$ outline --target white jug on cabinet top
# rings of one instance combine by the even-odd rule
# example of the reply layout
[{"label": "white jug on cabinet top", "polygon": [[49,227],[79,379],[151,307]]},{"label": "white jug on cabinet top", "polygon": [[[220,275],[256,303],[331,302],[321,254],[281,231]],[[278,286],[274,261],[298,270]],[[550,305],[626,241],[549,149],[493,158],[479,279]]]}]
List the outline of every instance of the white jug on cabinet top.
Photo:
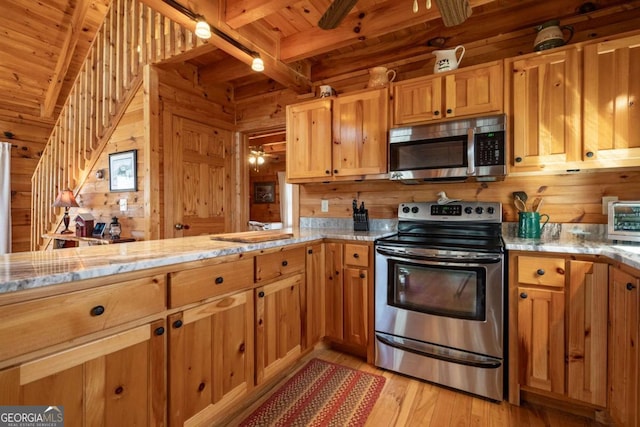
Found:
[{"label": "white jug on cabinet top", "polygon": [[[460,45],[452,49],[442,50],[437,50],[433,51],[433,54],[436,55],[436,60],[434,66],[434,73],[439,73],[454,70],[458,68],[459,64],[463,57],[465,52],[465,48]],[[459,58],[457,58],[457,52],[459,49],[461,52]]]},{"label": "white jug on cabinet top", "polygon": [[396,70],[389,70],[385,67],[380,66],[378,67],[374,67],[369,70],[370,77],[367,87],[371,88],[384,86],[395,79],[396,75]]}]

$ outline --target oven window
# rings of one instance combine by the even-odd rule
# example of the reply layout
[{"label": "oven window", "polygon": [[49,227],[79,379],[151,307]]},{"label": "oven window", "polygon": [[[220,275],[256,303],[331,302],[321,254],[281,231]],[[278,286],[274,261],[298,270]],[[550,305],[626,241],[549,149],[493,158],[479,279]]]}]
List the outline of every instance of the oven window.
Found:
[{"label": "oven window", "polygon": [[390,167],[393,171],[447,168],[454,168],[467,167],[467,140],[466,136],[458,136],[454,137],[441,138],[435,141],[420,141],[390,144]]},{"label": "oven window", "polygon": [[394,306],[408,310],[437,315],[465,319],[482,321],[486,320],[486,280],[485,269],[480,267],[462,267],[425,265],[389,260],[389,275],[388,304]]}]

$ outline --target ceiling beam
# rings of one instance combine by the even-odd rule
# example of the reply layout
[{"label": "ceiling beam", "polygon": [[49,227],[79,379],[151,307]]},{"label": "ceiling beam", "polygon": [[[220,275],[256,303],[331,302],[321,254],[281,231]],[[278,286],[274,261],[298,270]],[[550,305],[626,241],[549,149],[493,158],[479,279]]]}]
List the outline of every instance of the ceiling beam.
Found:
[{"label": "ceiling beam", "polygon": [[[270,47],[260,46],[253,41],[224,24],[220,10],[220,0],[184,0],[183,5],[198,15],[204,16],[209,23],[250,50],[259,53],[264,62],[265,68],[263,74],[298,93],[307,93],[312,91],[309,68],[301,64],[286,64],[280,60],[274,48]],[[163,15],[173,20],[191,31],[195,31],[195,22],[161,0],[141,0],[146,4]],[[252,64],[253,57],[243,50],[216,34],[212,30],[212,37],[207,41],[245,64]]]},{"label": "ceiling beam", "polygon": [[[415,25],[441,18],[439,10],[435,6],[430,9],[421,8],[407,20],[407,8],[411,6],[405,2],[397,1],[395,2],[385,2],[369,10],[360,10],[356,13],[349,14],[337,28],[332,30],[323,30],[317,27],[294,34],[281,40],[280,59],[285,62],[295,61],[329,52],[336,49],[355,44],[370,37],[376,37]],[[475,7],[492,2],[496,0],[470,0],[471,6]]]},{"label": "ceiling beam", "polygon": [[72,14],[69,25],[67,28],[63,44],[46,92],[41,108],[41,117],[52,117],[57,104],[57,100],[63,86],[64,80],[72,60],[77,45],[82,33],[82,27],[87,16],[92,0],[78,0]]},{"label": "ceiling beam", "polygon": [[291,0],[224,0],[226,4],[224,21],[232,28],[237,29],[243,26],[251,23],[277,12],[291,4]]}]

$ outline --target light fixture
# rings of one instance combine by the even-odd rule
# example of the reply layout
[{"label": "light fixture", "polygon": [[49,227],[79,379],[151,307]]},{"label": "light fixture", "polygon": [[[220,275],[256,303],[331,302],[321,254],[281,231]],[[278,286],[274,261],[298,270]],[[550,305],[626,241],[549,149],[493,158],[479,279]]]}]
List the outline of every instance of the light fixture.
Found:
[{"label": "light fixture", "polygon": [[253,166],[254,171],[259,172],[259,167],[265,163],[265,154],[262,146],[250,146],[250,153],[248,159],[249,164]]},{"label": "light fixture", "polygon": [[204,39],[208,39],[211,38],[211,28],[204,18],[200,16],[196,20],[195,34],[200,38]]},{"label": "light fixture", "polygon": [[55,201],[54,202],[53,207],[65,207],[63,222],[66,228],[60,233],[65,234],[73,233],[68,229],[70,220],[69,213],[69,207],[77,207],[79,206],[71,190],[68,187],[66,190],[60,191]]},{"label": "light fixture", "polygon": [[253,71],[260,72],[264,71],[264,63],[259,54],[256,54],[253,59],[251,67]]}]

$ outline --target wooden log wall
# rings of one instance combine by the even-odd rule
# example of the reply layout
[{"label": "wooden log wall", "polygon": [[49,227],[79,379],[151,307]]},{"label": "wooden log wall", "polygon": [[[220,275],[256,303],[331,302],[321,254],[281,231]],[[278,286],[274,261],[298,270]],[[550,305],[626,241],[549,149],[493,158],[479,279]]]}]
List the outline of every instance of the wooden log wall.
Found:
[{"label": "wooden log wall", "polygon": [[[351,204],[353,199],[364,201],[369,211],[370,219],[392,219],[397,217],[398,205],[403,202],[424,201],[437,201],[439,191],[445,191],[448,197],[471,201],[486,201],[501,202],[503,206],[503,222],[517,222],[517,212],[513,204],[513,191],[525,191],[532,202],[537,196],[545,201],[540,212],[549,214],[551,223],[576,223],[607,224],[607,216],[602,214],[602,196],[617,196],[621,200],[640,200],[640,171],[610,171],[582,172],[573,174],[520,176],[514,177],[509,176],[503,182],[485,183],[430,183],[410,185],[386,181],[378,181],[338,184],[305,184],[300,187],[300,217],[351,218]],[[329,200],[329,212],[325,213],[321,212],[321,199]]]},{"label": "wooden log wall", "polygon": [[31,230],[31,250],[37,250],[50,243],[41,239],[43,234],[54,230],[61,221],[63,209],[51,207],[59,190],[69,187],[77,193],[86,180],[120,118],[141,84],[141,69],[146,64],[157,63],[204,44],[193,33],[151,9],[137,0],[114,0],[72,90],[61,112],[32,177]]}]

